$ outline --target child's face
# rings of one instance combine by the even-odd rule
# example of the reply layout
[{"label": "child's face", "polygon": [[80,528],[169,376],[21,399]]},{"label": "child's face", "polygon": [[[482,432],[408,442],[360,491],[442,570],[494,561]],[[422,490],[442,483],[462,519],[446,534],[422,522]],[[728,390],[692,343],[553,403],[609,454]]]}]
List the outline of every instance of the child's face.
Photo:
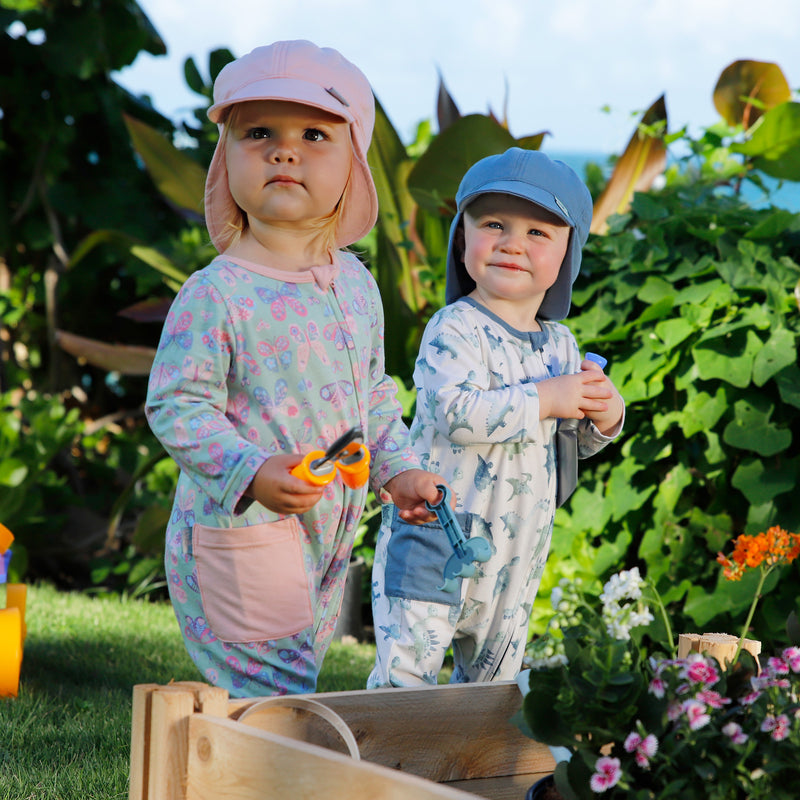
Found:
[{"label": "child's face", "polygon": [[234,110],[226,146],[226,163],[231,194],[238,205],[248,216],[249,227],[256,228],[260,225],[302,231],[315,222],[331,214],[342,195],[351,171],[352,149],[348,122],[321,109],[287,101],[259,100],[240,103]]},{"label": "child's face", "polygon": [[563,221],[544,209],[518,197],[500,194],[486,194],[480,196],[467,207],[464,214],[464,261],[467,272],[476,284],[476,297],[502,317],[506,309],[531,313],[535,316],[547,290],[554,284],[565,256],[569,240],[570,229]]}]

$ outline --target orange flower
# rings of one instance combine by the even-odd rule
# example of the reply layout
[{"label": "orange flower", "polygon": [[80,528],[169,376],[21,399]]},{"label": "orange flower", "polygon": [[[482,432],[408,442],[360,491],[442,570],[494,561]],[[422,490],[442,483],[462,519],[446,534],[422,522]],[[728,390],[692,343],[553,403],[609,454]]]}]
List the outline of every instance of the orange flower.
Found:
[{"label": "orange flower", "polygon": [[756,568],[765,565],[768,569],[781,564],[789,564],[800,555],[800,534],[790,533],[776,525],[754,536],[743,534],[736,538],[733,553],[729,556],[718,552],[717,560],[723,567],[724,577],[729,580],[740,580],[746,568]]}]

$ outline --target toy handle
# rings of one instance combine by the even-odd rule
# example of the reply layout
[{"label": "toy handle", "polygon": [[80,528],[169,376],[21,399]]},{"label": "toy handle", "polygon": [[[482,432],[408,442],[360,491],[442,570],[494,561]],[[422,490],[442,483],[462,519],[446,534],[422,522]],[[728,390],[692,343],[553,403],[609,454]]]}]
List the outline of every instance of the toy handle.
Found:
[{"label": "toy handle", "polygon": [[324,486],[333,481],[336,474],[336,466],[335,462],[325,462],[325,451],[319,450],[315,450],[308,453],[299,464],[292,468],[291,474],[314,486]]},{"label": "toy handle", "polygon": [[357,442],[351,442],[335,464],[338,468],[345,485],[352,489],[362,488],[367,482],[369,478],[370,455],[369,451],[364,445]]},{"label": "toy handle", "polygon": [[441,492],[441,496],[436,502],[432,503],[426,500],[426,507],[431,511],[436,514],[439,523],[445,532],[452,546],[458,555],[464,555],[463,545],[466,539],[454,514],[450,505],[451,490],[445,484],[437,484],[437,488]]},{"label": "toy handle", "polygon": [[585,359],[593,362],[599,365],[603,370],[608,362],[606,358],[600,355],[588,351],[585,355]]}]

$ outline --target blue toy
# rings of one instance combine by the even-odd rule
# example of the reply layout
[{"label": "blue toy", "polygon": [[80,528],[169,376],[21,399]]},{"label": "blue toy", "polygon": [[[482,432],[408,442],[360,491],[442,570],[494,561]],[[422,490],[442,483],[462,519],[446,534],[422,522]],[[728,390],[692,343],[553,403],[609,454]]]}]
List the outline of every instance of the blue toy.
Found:
[{"label": "blue toy", "polygon": [[471,577],[475,572],[476,568],[473,561],[487,562],[491,555],[491,545],[486,539],[476,536],[467,539],[464,534],[450,506],[451,491],[446,485],[436,485],[443,495],[434,505],[426,501],[427,508],[435,513],[453,548],[455,554],[449,558],[444,569],[444,584],[437,588],[441,591],[453,592],[458,588],[457,577]]}]

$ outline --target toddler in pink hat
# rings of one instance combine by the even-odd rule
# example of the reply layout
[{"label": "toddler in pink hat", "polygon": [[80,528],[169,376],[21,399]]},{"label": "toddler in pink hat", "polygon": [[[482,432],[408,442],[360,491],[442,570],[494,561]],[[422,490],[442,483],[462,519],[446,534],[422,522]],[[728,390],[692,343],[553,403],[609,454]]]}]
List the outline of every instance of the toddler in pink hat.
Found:
[{"label": "toddler in pink hat", "polygon": [[166,538],[166,565],[171,598],[188,651],[207,681],[240,696],[312,692],[338,618],[353,540],[366,500],[368,485],[352,487],[338,474],[324,486],[311,485],[292,473],[310,450],[324,450],[349,431],[359,430],[370,456],[369,481],[375,491],[385,490],[412,524],[432,518],[424,502],[438,499],[440,478],[421,469],[410,447],[394,383],[384,372],[382,303],[373,277],[347,248],[369,232],[377,219],[377,196],[366,158],[374,123],[374,102],[370,85],[360,70],[334,50],[303,41],[284,41],[258,48],[223,68],[216,81],[209,115],[221,132],[206,180],[205,221],[219,255],[183,285],[168,316],[150,378],[146,412],[153,431],[181,468]]}]

